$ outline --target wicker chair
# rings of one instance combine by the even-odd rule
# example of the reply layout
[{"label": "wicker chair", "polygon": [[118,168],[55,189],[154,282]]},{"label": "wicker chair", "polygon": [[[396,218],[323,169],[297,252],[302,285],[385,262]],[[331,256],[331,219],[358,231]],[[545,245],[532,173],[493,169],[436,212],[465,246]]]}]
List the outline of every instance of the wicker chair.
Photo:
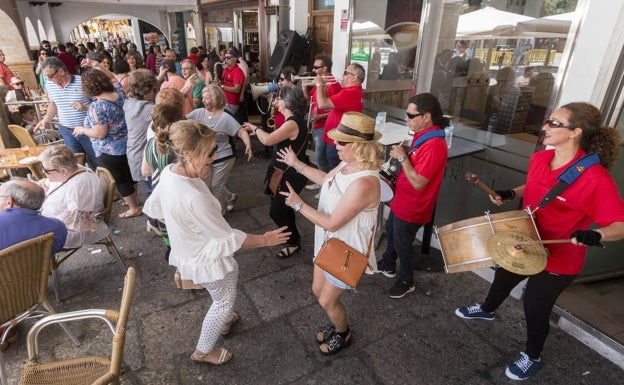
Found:
[{"label": "wicker chair", "polygon": [[13,124],[9,124],[8,127],[11,132],[16,138],[20,142],[21,146],[37,147],[37,144],[34,139],[31,135],[26,128]]},{"label": "wicker chair", "polygon": [[[131,266],[127,271],[119,310],[89,309],[52,315],[39,320],[31,329],[28,334],[28,362],[25,364],[19,384],[24,385],[46,384],[51,385],[82,385],[119,384],[122,366],[123,351],[126,337],[126,327],[134,290],[135,270]],[[110,358],[99,356],[91,356],[44,363],[39,362],[38,334],[47,326],[52,324],[93,318],[103,320],[114,333],[112,341],[112,350]],[[129,365],[123,364],[124,370],[129,369]]]},{"label": "wicker chair", "polygon": [[[98,176],[103,190],[104,206],[101,215],[104,222],[110,227],[110,220],[112,211],[113,197],[116,186],[110,171],[99,166],[96,170]],[[58,302],[62,302],[62,295],[58,270],[61,264],[81,248],[75,248],[73,249],[64,249],[59,252],[52,261],[52,275],[56,298]],[[107,249],[116,259],[123,271],[126,271],[126,267],[120,254],[111,236],[107,235],[106,237],[95,243],[105,245]]]},{"label": "wicker chair", "polygon": [[[1,336],[1,341],[5,341],[10,331],[18,323],[28,319],[52,314],[56,312],[47,301],[47,290],[50,267],[50,258],[53,241],[53,233],[48,233],[43,235],[17,244],[0,251],[0,326],[5,328]],[[0,351],[0,383],[7,384],[4,358],[4,354]],[[77,346],[81,344],[65,325],[60,325]]]}]

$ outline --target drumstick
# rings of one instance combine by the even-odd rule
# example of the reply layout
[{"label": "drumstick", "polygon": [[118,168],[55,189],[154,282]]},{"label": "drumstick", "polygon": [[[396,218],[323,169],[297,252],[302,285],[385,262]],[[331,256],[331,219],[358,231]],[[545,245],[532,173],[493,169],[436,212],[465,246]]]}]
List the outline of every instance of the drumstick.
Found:
[{"label": "drumstick", "polygon": [[513,245],[520,245],[541,244],[554,244],[565,243],[569,243],[572,241],[569,239],[558,239],[554,240],[537,240],[533,241],[517,242],[507,242],[504,244]]},{"label": "drumstick", "polygon": [[488,193],[492,198],[496,198],[498,195],[495,191],[485,184],[479,180],[478,176],[475,174],[471,172],[467,172],[465,175],[466,179],[474,184],[475,184],[484,191]]}]

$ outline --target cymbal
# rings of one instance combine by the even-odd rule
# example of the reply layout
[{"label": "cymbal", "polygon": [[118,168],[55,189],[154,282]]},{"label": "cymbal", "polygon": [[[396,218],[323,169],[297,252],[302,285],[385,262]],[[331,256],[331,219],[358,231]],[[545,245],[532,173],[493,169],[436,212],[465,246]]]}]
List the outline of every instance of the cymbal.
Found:
[{"label": "cymbal", "polygon": [[510,231],[502,231],[494,234],[488,239],[487,249],[492,259],[499,265],[509,271],[517,274],[526,275],[533,275],[539,273],[545,268],[547,260],[547,255],[546,251],[542,245],[524,234]]}]

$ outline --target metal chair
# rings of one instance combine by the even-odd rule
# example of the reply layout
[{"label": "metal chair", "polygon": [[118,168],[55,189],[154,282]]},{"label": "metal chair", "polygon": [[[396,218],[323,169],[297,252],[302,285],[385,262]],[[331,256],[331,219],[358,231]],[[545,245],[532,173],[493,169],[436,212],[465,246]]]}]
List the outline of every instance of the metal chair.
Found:
[{"label": "metal chair", "polygon": [[[19,384],[24,385],[46,384],[55,385],[119,384],[122,368],[123,351],[126,337],[126,327],[134,290],[135,272],[134,267],[130,267],[127,271],[119,310],[107,309],[89,309],[51,315],[40,320],[32,327],[27,336],[28,350],[28,362],[25,364]],[[104,321],[114,334],[112,341],[112,350],[110,358],[101,356],[90,356],[50,362],[39,362],[39,349],[38,336],[43,329],[52,324],[86,319],[99,319]],[[123,364],[124,370],[129,370],[129,365]]]},{"label": "metal chair", "polygon": [[37,147],[37,144],[34,139],[31,135],[26,128],[13,124],[9,124],[8,127],[11,132],[20,143],[21,146]]},{"label": "metal chair", "polygon": [[[116,186],[110,171],[102,167],[97,167],[96,173],[100,180],[103,192],[104,207],[100,214],[104,223],[110,227],[110,220],[112,211],[113,197]],[[62,302],[62,295],[58,270],[61,264],[77,251],[81,248],[74,248],[72,249],[62,249],[53,259],[51,268],[56,298],[58,302]],[[127,270],[119,251],[109,233],[105,238],[95,243],[105,245],[109,253],[113,255],[124,272]]]},{"label": "metal chair", "polygon": [[[44,316],[56,313],[47,300],[48,280],[50,269],[50,258],[53,241],[53,233],[49,233],[17,244],[0,251],[0,326],[5,328],[1,336],[0,341],[4,342],[12,328],[24,320]],[[1,385],[7,385],[6,372],[5,368],[4,353],[0,352],[0,381]],[[81,344],[65,325],[60,325],[77,347]]]}]

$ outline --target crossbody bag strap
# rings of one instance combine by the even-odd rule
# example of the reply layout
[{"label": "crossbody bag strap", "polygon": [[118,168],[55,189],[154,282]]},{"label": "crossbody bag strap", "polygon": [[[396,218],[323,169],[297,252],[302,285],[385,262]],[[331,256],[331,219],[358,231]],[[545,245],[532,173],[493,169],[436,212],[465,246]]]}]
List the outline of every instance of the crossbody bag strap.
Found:
[{"label": "crossbody bag strap", "polygon": [[75,176],[86,171],[87,170],[83,169],[73,174],[53,190],[48,193],[47,196],[51,196],[50,195],[58,190],[71,179]]},{"label": "crossbody bag strap", "polygon": [[593,153],[588,153],[580,158],[560,174],[557,176],[558,182],[553,188],[551,188],[538,204],[537,209],[542,208],[551,202],[581,176],[586,170],[595,165],[600,163],[600,159],[598,155],[592,152]]},{"label": "crossbody bag strap", "polygon": [[440,138],[444,138],[445,137],[445,133],[441,130],[432,130],[434,131],[429,131],[424,134],[417,139],[413,144],[409,151],[408,151],[407,155],[409,155],[417,149],[425,142],[430,139],[436,138],[436,137]]}]

